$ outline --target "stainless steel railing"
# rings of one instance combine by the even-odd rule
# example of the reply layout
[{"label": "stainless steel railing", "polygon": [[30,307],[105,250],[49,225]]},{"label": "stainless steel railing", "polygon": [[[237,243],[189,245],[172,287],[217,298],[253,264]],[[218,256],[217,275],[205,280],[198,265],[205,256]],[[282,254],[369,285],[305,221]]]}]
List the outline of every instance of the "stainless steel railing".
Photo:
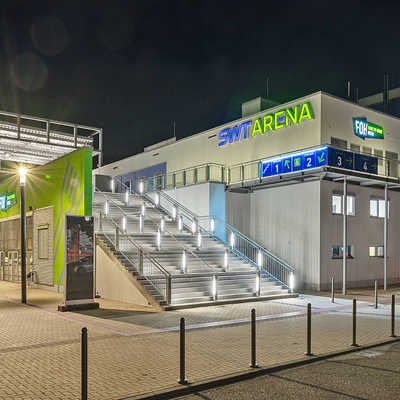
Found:
[{"label": "stainless steel railing", "polygon": [[[137,271],[138,275],[146,279],[157,291],[164,299],[168,305],[171,303],[171,275],[141,246],[127,234],[123,232],[118,223],[112,217],[104,215],[101,211],[97,214],[98,220],[98,232],[102,234],[114,248],[133,269]],[[104,223],[105,221],[111,224],[114,229],[114,234],[110,234],[110,232],[103,229]]]},{"label": "stainless steel railing", "polygon": [[295,271],[293,267],[283,260],[282,260],[235,228],[218,218],[213,216],[198,217],[200,227],[211,234],[216,238],[223,242],[234,253],[244,260],[277,280],[284,286],[290,289],[294,289],[294,275]]}]

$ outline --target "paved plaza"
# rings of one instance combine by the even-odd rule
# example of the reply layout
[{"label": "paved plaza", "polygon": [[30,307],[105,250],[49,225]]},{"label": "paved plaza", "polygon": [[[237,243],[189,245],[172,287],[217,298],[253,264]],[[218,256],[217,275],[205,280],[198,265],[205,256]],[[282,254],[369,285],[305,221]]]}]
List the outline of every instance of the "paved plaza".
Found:
[{"label": "paved plaza", "polygon": [[[307,295],[292,299],[239,304],[159,313],[147,308],[138,308],[115,302],[100,300],[101,309],[77,313],[60,313],[56,311],[57,304],[61,303],[62,297],[57,293],[36,289],[28,289],[28,306],[19,304],[19,285],[0,281],[0,399],[80,399],[80,335],[82,326],[88,327],[89,357],[89,399],[117,399],[138,397],[178,387],[179,318],[185,317],[187,328],[187,377],[190,383],[197,383],[249,371],[249,359],[250,327],[248,321],[252,307],[257,310],[257,361],[261,368],[304,358],[306,335],[306,303],[311,302],[313,307],[312,324],[312,352],[317,355],[349,348],[352,338],[351,298],[339,298],[333,305],[328,297]],[[383,298],[377,310],[371,304],[371,296],[361,294],[358,306],[358,343],[363,345],[390,339],[390,312],[389,297]],[[400,310],[400,305],[397,309],[397,318]]]}]

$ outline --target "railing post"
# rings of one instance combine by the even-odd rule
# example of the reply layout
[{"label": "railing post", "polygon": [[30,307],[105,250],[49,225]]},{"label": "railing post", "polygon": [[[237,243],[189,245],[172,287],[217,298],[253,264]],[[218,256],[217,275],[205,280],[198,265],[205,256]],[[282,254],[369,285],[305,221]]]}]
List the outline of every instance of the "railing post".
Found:
[{"label": "railing post", "polygon": [[144,217],[142,213],[139,216],[139,232],[143,233],[144,231]]},{"label": "railing post", "polygon": [[142,249],[138,249],[138,273],[139,275],[143,275],[143,251]]},{"label": "railing post", "polygon": [[375,303],[375,309],[379,308],[378,307],[378,284],[377,280],[375,280],[374,285],[375,293],[374,291]]},{"label": "railing post", "polygon": [[224,182],[225,168],[223,167],[221,167],[221,180],[222,184]]},{"label": "railing post", "polygon": [[115,250],[119,250],[119,239],[120,235],[119,232],[119,228],[117,227],[115,227]]},{"label": "railing post", "polygon": [[395,332],[395,296],[393,293],[392,297],[391,308],[391,337],[396,337]]},{"label": "railing post", "polygon": [[174,172],[172,175],[172,187],[175,188],[176,188],[176,175]]},{"label": "railing post", "polygon": [[257,296],[260,297],[261,293],[261,270],[258,270],[257,273],[256,278],[256,282]]},{"label": "railing post", "polygon": [[228,271],[229,266],[228,263],[228,253],[225,249],[224,258],[224,267],[225,271]]},{"label": "railing post", "polygon": [[353,322],[353,337],[351,346],[358,347],[357,341],[356,338],[356,300],[354,297],[353,302],[352,312]]},{"label": "railing post", "polygon": [[214,301],[218,300],[218,289],[217,285],[218,287],[217,280],[217,275],[214,275],[213,278],[213,299]]},{"label": "railing post", "polygon": [[192,183],[197,184],[198,180],[198,170],[199,169],[195,168],[193,174],[193,180],[194,182]]},{"label": "railing post", "polygon": [[102,232],[102,214],[100,211],[98,214],[98,228],[99,232]]},{"label": "railing post", "polygon": [[258,368],[258,366],[256,362],[256,310],[252,308],[251,313],[251,362],[250,367],[253,368]]},{"label": "railing post", "polygon": [[331,280],[331,301],[333,304],[335,299],[334,296],[335,296],[334,291],[334,277],[332,277]]},{"label": "railing post", "polygon": [[311,351],[311,303],[308,303],[307,306],[307,350],[305,354],[305,355],[310,356],[314,355],[313,354]]},{"label": "railing post", "polygon": [[171,304],[172,290],[172,279],[170,275],[167,275],[166,278],[166,301],[167,305],[169,305]]},{"label": "railing post", "polygon": [[205,170],[205,177],[207,183],[210,179],[210,166],[208,165],[206,165]]},{"label": "railing post", "polygon": [[88,382],[88,359],[87,336],[87,329],[85,326],[83,329],[82,327],[81,342],[81,399],[83,400],[87,400],[88,396],[87,392]]},{"label": "railing post", "polygon": [[182,317],[180,320],[180,378],[178,382],[180,384],[186,384],[188,383],[186,379],[185,378],[185,318]]},{"label": "railing post", "polygon": [[186,184],[186,171],[184,171],[186,170],[182,171],[182,185],[185,186]]}]

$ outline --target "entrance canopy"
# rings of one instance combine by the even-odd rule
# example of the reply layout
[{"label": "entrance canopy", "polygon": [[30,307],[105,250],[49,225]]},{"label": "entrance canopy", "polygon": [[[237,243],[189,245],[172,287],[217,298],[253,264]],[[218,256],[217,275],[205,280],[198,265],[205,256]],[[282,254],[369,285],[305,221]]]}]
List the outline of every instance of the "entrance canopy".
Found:
[{"label": "entrance canopy", "polygon": [[93,150],[93,156],[98,156],[98,166],[102,165],[102,129],[67,122],[63,122],[35,117],[31,116],[0,111],[0,160],[12,161],[31,164],[42,165],[61,157],[79,148],[88,148]]}]

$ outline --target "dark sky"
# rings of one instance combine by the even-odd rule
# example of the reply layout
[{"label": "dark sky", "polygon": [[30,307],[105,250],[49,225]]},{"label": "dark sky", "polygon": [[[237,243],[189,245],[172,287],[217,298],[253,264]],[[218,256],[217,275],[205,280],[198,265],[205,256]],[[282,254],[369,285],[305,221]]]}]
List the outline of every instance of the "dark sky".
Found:
[{"label": "dark sky", "polygon": [[360,98],[383,89],[383,72],[391,73],[391,87],[400,85],[400,8],[391,3],[379,2],[309,0],[305,1],[198,1],[190,0],[100,1],[4,1],[1,6],[0,91],[0,109],[102,127],[105,133],[105,161],[110,162],[141,151],[143,147],[173,136],[172,121],[176,119],[176,133],[178,139],[240,117],[242,102],[265,94],[267,76],[270,81],[270,97],[280,102],[320,90],[343,96],[346,92],[346,81],[351,80],[354,87],[359,87]]}]

